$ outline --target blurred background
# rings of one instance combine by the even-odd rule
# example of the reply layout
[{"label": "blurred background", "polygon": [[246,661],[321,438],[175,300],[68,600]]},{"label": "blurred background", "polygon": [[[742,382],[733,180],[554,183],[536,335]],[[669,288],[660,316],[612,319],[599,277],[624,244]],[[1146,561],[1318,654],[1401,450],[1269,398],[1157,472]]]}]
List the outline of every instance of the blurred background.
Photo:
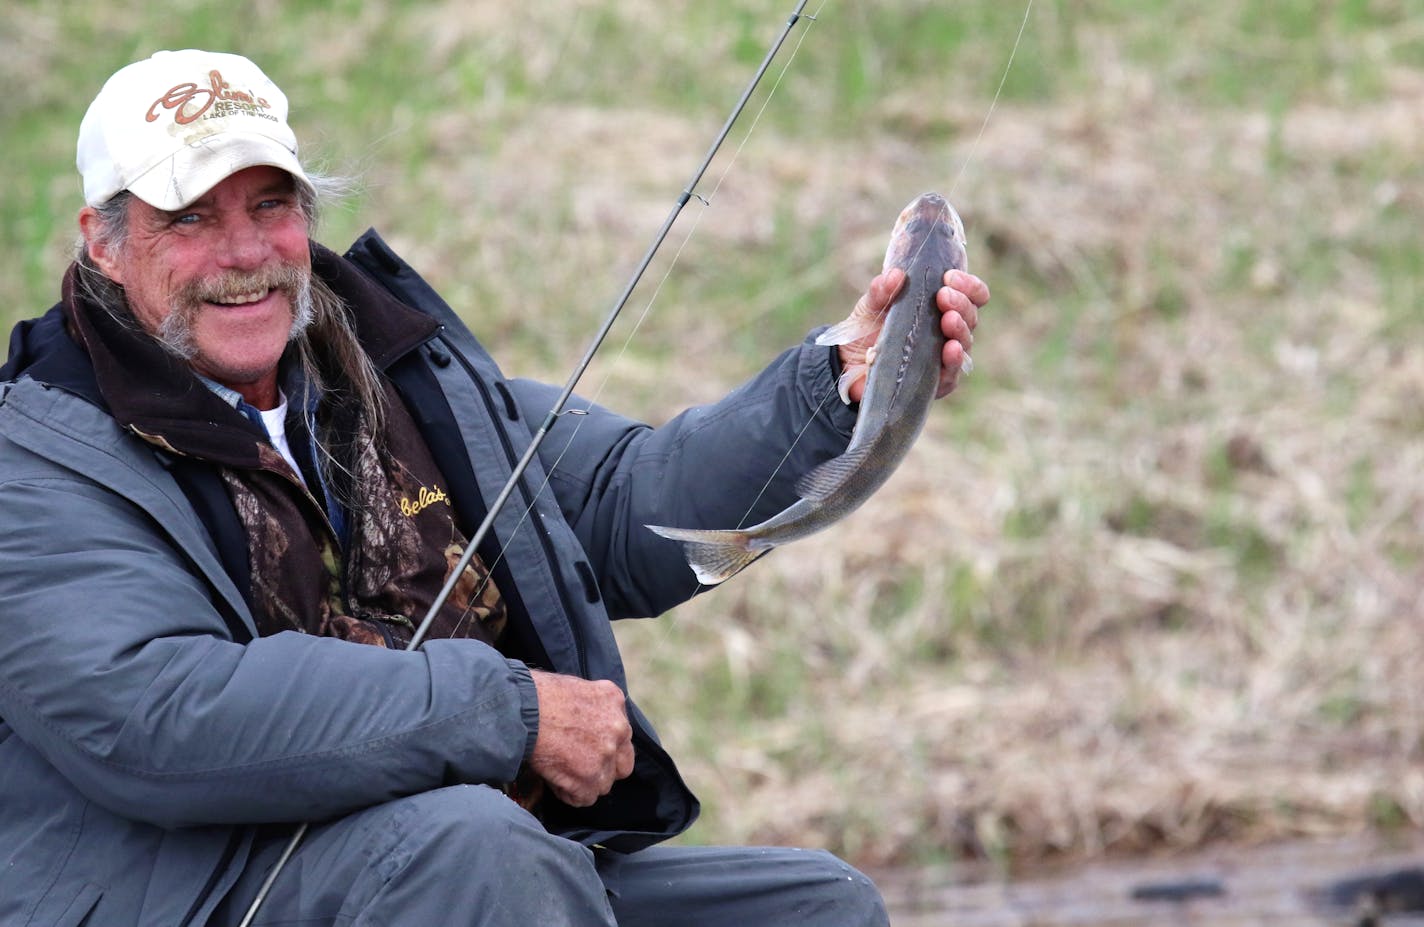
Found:
[{"label": "blurred background", "polygon": [[[580,392],[652,422],[730,389],[815,325],[841,319],[877,270],[897,211],[923,189],[948,194],[968,225],[971,265],[995,290],[976,337],[974,373],[935,412],[919,447],[879,496],[833,531],[790,547],[669,617],[620,627],[634,696],[655,720],[706,810],[688,840],[826,845],[871,870],[986,862],[1011,875],[1038,865],[1297,838],[1409,835],[1424,824],[1424,14],[1406,0],[1225,0],[1205,6],[1152,0],[889,0],[873,4],[830,1],[797,29],[747,113],[681,219]],[[327,212],[319,238],[338,249],[373,225],[460,310],[510,373],[563,382],[793,5],[765,0],[473,2],[92,3],[8,0],[0,29],[0,283],[4,329],[55,301],[82,203],[72,155],[81,113],[110,72],[157,49],[198,46],[248,54],[287,92],[305,158],[359,182],[355,196]]]}]

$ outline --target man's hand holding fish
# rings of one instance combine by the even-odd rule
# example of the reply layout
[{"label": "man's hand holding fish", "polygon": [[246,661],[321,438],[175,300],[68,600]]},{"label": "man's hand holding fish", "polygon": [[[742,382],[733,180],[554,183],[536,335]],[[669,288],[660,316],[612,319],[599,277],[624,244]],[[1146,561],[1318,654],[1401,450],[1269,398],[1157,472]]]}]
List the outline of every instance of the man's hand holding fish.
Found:
[{"label": "man's hand holding fish", "polygon": [[[952,269],[945,272],[942,287],[937,291],[935,302],[941,314],[941,330],[946,339],[942,355],[942,367],[936,398],[943,398],[956,388],[960,374],[973,369],[969,354],[973,343],[973,331],[978,325],[978,310],[989,302],[990,290],[983,280],[965,271]],[[852,403],[860,401],[864,392],[868,360],[873,358],[872,348],[879,336],[887,308],[903,288],[906,277],[902,269],[893,267],[874,278],[856,304],[847,323],[869,325],[867,336],[838,346],[841,364],[850,384],[846,391]]]}]

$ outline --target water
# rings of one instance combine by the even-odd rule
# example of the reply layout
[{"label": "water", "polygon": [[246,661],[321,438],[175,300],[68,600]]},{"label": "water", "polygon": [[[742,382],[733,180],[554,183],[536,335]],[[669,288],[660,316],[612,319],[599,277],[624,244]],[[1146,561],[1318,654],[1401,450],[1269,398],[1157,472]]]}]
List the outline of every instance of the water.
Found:
[{"label": "water", "polygon": [[[1372,837],[1283,843],[1257,847],[1225,847],[1170,857],[1099,862],[1055,869],[1008,881],[977,877],[966,869],[874,872],[888,902],[894,927],[1160,927],[1209,924],[1215,927],[1424,927],[1424,831],[1390,838]],[[1366,899],[1362,890],[1372,884],[1381,889],[1382,902],[1415,909],[1369,914],[1377,904]],[[1405,873],[1407,878],[1380,884],[1380,876]],[[1416,879],[1408,870],[1421,870]]]}]

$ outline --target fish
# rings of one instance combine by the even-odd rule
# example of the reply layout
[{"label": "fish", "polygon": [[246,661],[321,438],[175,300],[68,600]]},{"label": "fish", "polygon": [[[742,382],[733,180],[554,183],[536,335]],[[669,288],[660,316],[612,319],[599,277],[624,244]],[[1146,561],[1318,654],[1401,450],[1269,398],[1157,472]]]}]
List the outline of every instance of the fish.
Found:
[{"label": "fish", "polygon": [[[721,583],[773,548],[823,530],[855,510],[889,479],[921,432],[939,384],[944,338],[934,297],[949,269],[968,270],[964,226],[956,210],[943,196],[932,192],[920,195],[901,211],[890,236],[882,272],[897,267],[906,271],[905,283],[879,319],[854,316],[825,330],[817,339],[818,345],[848,344],[869,336],[883,319],[879,336],[867,352],[869,367],[852,437],[845,451],[802,476],[795,485],[798,500],[771,518],[750,527],[735,529],[699,529],[646,525],[655,534],[681,543],[686,560],[702,585]],[[845,402],[852,381],[844,376],[838,386]]]}]

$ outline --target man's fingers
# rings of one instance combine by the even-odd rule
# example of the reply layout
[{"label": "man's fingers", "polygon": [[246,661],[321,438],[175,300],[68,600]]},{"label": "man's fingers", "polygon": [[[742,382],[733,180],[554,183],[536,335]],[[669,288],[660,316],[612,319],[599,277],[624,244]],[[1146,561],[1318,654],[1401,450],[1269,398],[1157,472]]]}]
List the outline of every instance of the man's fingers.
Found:
[{"label": "man's fingers", "polygon": [[[943,277],[943,285],[936,293],[936,304],[941,313],[941,329],[946,339],[937,397],[943,397],[954,389],[961,374],[968,371],[972,365],[969,355],[973,345],[973,331],[978,326],[980,308],[989,302],[989,287],[978,276],[959,270],[948,270]],[[871,321],[870,333],[850,343],[840,343],[840,358],[843,371],[850,371],[843,384],[843,396],[853,402],[860,400],[864,389],[863,375],[859,372],[869,361],[867,350],[878,335],[882,315],[906,282],[906,274],[900,268],[892,268],[873,278],[851,314]]]},{"label": "man's fingers", "polygon": [[961,375],[973,368],[969,352],[973,345],[973,332],[979,322],[979,309],[989,302],[990,293],[986,284],[976,276],[960,270],[948,270],[943,277],[943,285],[936,293],[936,303],[941,312],[941,330],[947,340],[943,349],[941,374],[937,397],[941,398],[954,390]]},{"label": "man's fingers", "polygon": [[962,344],[956,341],[947,341],[943,351],[939,385],[935,398],[942,398],[954,390],[957,386],[960,375],[972,368],[972,361]]},{"label": "man's fingers", "polygon": [[566,789],[554,786],[555,793],[562,801],[575,807],[587,807],[611,791],[615,783],[631,774],[635,760],[635,754],[630,737],[622,742],[600,771],[586,780],[570,786]]},{"label": "man's fingers", "polygon": [[614,778],[615,781],[626,777],[631,774],[634,766],[635,754],[630,737],[618,752]]},{"label": "man's fingers", "polygon": [[956,313],[963,318],[971,330],[977,326],[979,317],[979,307],[967,293],[946,285],[938,290],[936,296],[937,308],[944,314]]},{"label": "man's fingers", "polygon": [[943,279],[943,283],[950,288],[965,295],[975,307],[982,307],[987,304],[991,296],[989,288],[983,280],[974,275],[962,270],[953,269],[946,272]]},{"label": "man's fingers", "polygon": [[[858,300],[852,312],[853,316],[859,315],[866,318],[878,320],[883,314],[904,284],[906,278],[904,271],[898,268],[892,268],[872,279],[867,289]],[[874,338],[869,337],[866,342],[873,342]]]},{"label": "man's fingers", "polygon": [[952,310],[941,315],[941,329],[946,339],[960,342],[967,350],[972,349],[973,343],[972,326],[964,316],[957,310]]},{"label": "man's fingers", "polygon": [[901,268],[893,267],[874,278],[860,302],[869,311],[877,315],[883,312],[903,286],[906,278],[905,272]]}]

